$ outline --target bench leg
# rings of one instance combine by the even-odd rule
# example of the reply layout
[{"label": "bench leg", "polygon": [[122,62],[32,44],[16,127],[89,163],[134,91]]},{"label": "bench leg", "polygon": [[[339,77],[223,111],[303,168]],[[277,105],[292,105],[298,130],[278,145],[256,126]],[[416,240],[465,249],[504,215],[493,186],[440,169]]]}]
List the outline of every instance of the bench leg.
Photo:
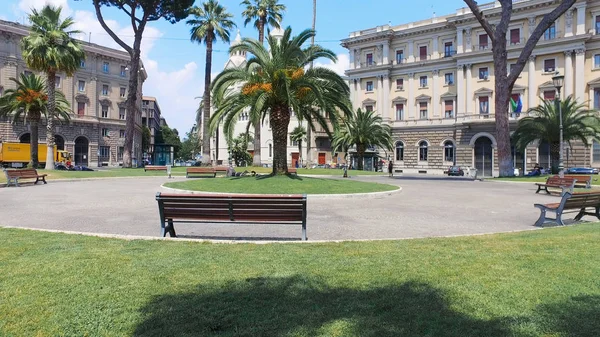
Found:
[{"label": "bench leg", "polygon": [[307,241],[306,224],[307,223],[303,223],[302,226],[302,241]]},{"label": "bench leg", "polygon": [[42,177],[42,180],[44,184],[48,184],[47,183],[45,179],[45,177]]},{"label": "bench leg", "polygon": [[171,237],[176,237],[176,234],[174,228],[173,220],[171,218],[169,221],[168,219],[168,224],[167,229]]},{"label": "bench leg", "polygon": [[580,221],[585,214],[585,208],[581,208],[579,212],[575,217],[574,220],[579,221]]},{"label": "bench leg", "polygon": [[565,225],[562,220],[562,214],[558,212],[556,213],[556,217],[555,221],[558,225],[562,226],[566,226]]},{"label": "bench leg", "polygon": [[540,192],[541,188],[542,187],[538,185],[538,188],[536,192],[534,193],[538,194]]},{"label": "bench leg", "polygon": [[546,209],[540,209],[541,213],[539,218],[538,219],[535,224],[535,226],[543,227],[543,225],[546,221]]}]

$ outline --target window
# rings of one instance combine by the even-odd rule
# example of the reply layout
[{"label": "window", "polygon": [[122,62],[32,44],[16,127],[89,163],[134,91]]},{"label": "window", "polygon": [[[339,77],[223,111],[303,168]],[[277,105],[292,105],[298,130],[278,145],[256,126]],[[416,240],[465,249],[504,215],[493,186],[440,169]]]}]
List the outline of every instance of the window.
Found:
[{"label": "window", "polygon": [[479,37],[479,50],[483,50],[488,49],[488,35],[486,34],[480,34]]},{"label": "window", "polygon": [[482,96],[480,97],[479,98],[479,106],[480,114],[489,114],[489,98],[486,96]]},{"label": "window", "polygon": [[368,112],[373,112],[374,110],[374,109],[373,105],[369,105],[365,106],[365,111]]},{"label": "window", "polygon": [[82,116],[85,115],[85,103],[83,102],[78,102],[77,105],[77,114],[78,116]]},{"label": "window", "polygon": [[85,91],[85,87],[86,83],[84,80],[79,80],[78,83],[78,90],[79,92],[83,92]]},{"label": "window", "polygon": [[594,55],[594,68],[600,68],[600,54],[596,54],[598,55]]},{"label": "window", "polygon": [[396,159],[394,160],[399,161],[403,161],[404,153],[404,146],[403,142],[399,141],[396,144],[395,151],[396,149],[395,155]]},{"label": "window", "polygon": [[403,79],[396,79],[396,90],[403,90]]},{"label": "window", "polygon": [[104,118],[108,118],[108,106],[106,106],[102,105],[101,108],[101,117]]},{"label": "window", "polygon": [[56,76],[55,79],[55,88],[60,88],[61,86],[61,78],[60,76]]},{"label": "window", "polygon": [[102,85],[102,94],[103,96],[107,96],[108,94],[108,89],[109,91],[108,87],[109,89],[108,85]]},{"label": "window", "polygon": [[125,77],[126,75],[126,66],[121,66],[120,69],[120,75],[121,77]]},{"label": "window", "polygon": [[102,72],[103,71],[105,73],[109,73],[109,62],[103,62]]},{"label": "window", "polygon": [[372,53],[368,53],[367,55],[366,53],[366,62],[368,66],[373,65],[374,61],[373,63],[373,55]]},{"label": "window", "polygon": [[419,161],[427,161],[428,159],[428,145],[426,141],[421,141],[419,144]]},{"label": "window", "polygon": [[594,91],[594,109],[596,110],[600,110],[600,88],[595,88]]},{"label": "window", "polygon": [[372,92],[374,90],[373,83],[372,81],[367,81],[366,84],[366,91],[368,92]]},{"label": "window", "polygon": [[85,60],[81,60],[80,63],[80,68],[85,68],[86,65]]},{"label": "window", "polygon": [[395,105],[396,111],[396,120],[399,121],[403,120],[403,104],[397,104]]},{"label": "window", "polygon": [[445,84],[448,85],[453,85],[454,83],[454,78],[453,73],[446,73],[445,76]]},{"label": "window", "polygon": [[600,162],[600,144],[598,141],[594,140],[593,143],[592,148],[593,146],[593,162]]},{"label": "window", "polygon": [[595,17],[595,31],[597,35],[600,34],[600,15]]},{"label": "window", "polygon": [[555,70],[555,59],[548,59],[544,60],[544,72],[554,72]]},{"label": "window", "polygon": [[453,142],[449,140],[447,140],[444,144],[444,161],[450,162],[454,162],[455,151],[455,147]]},{"label": "window", "polygon": [[547,90],[543,92],[543,94],[544,100],[548,101],[549,100],[554,100],[555,98],[556,93],[555,90]]},{"label": "window", "polygon": [[272,157],[272,144],[269,144],[269,157]]},{"label": "window", "polygon": [[403,63],[404,58],[403,55],[403,50],[397,50],[396,53],[396,63],[399,64]]},{"label": "window", "polygon": [[419,49],[419,56],[421,61],[427,60],[427,54],[428,56],[427,50],[427,46],[420,46]]},{"label": "window", "polygon": [[453,54],[454,56],[453,43],[451,42],[446,42],[444,45],[444,57],[451,57]]},{"label": "window", "polygon": [[121,87],[120,90],[120,96],[121,98],[125,98],[126,94],[126,88]]},{"label": "window", "polygon": [[120,120],[124,120],[126,119],[126,115],[125,108],[120,107],[119,110],[119,118]]},{"label": "window", "polygon": [[108,146],[100,146],[99,149],[100,157],[104,158],[108,158],[110,155],[110,147]]},{"label": "window", "polygon": [[544,39],[547,40],[555,39],[556,37],[556,26],[554,22],[544,33]]},{"label": "window", "polygon": [[479,79],[482,80],[487,80],[489,75],[489,72],[488,67],[482,67],[484,68],[479,68]]},{"label": "window", "polygon": [[119,130],[119,137],[121,138],[125,138],[125,130]]},{"label": "window", "polygon": [[520,42],[520,29],[518,28],[514,29],[511,29],[510,32],[510,44],[512,45],[519,44]]},{"label": "window", "polygon": [[444,108],[445,114],[445,118],[453,118],[454,114],[453,113],[453,105],[454,101],[452,100],[447,100],[444,102],[445,110]]},{"label": "window", "polygon": [[421,76],[420,79],[420,87],[422,88],[427,87],[427,76]]},{"label": "window", "polygon": [[102,137],[109,137],[110,133],[109,135],[109,130],[106,128],[102,128],[101,133],[102,131]]},{"label": "window", "polygon": [[123,160],[124,147],[118,147],[117,158],[117,160]]},{"label": "window", "polygon": [[420,119],[427,119],[428,117],[427,102],[420,102],[419,105],[420,115]]}]

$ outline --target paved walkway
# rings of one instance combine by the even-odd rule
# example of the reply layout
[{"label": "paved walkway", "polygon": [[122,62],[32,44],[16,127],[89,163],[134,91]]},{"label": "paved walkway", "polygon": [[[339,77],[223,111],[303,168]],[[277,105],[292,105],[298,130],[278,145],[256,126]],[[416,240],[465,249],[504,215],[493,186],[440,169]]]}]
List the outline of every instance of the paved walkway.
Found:
[{"label": "paved walkway", "polygon": [[[540,212],[531,206],[536,202],[551,202],[559,198],[534,193],[534,184],[484,182],[436,177],[356,177],[352,179],[396,184],[403,187],[400,193],[375,197],[349,198],[309,199],[308,212],[308,240],[381,239],[443,236],[501,232],[531,229]],[[159,225],[157,205],[154,196],[161,189],[160,185],[168,180],[162,177],[144,177],[136,178],[65,182],[51,181],[46,185],[0,188],[0,225],[98,233],[152,236],[159,236]],[[177,225],[176,229],[180,237],[190,237],[231,239],[235,238],[254,239],[299,239],[302,230],[297,226],[259,225],[250,226],[232,225]]]}]

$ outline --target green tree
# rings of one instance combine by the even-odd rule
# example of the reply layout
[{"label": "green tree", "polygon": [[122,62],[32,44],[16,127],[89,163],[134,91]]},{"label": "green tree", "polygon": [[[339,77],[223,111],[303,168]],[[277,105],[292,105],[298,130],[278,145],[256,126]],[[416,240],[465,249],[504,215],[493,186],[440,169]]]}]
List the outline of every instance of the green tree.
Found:
[{"label": "green tree", "polygon": [[177,158],[180,158],[185,160],[192,159],[200,152],[201,146],[199,138],[197,132],[196,133],[193,127],[189,132],[186,133],[186,137],[183,142],[182,141],[180,151],[176,155]]},{"label": "green tree", "polygon": [[374,112],[364,111],[358,109],[356,114],[348,116],[344,121],[344,125],[337,130],[332,141],[332,145],[335,151],[342,150],[347,152],[350,147],[356,146],[357,157],[358,161],[358,169],[363,171],[363,160],[365,151],[370,147],[376,146],[390,151],[393,147],[391,131],[391,127],[383,123],[383,119]]},{"label": "green tree", "polygon": [[[550,146],[551,165],[554,171],[558,166],[560,147],[559,133],[560,129],[560,121],[557,101],[543,100],[543,103],[539,106],[529,110],[530,116],[522,118],[518,123],[517,129],[513,135],[513,141],[519,150],[524,150],[527,145],[535,141],[544,142],[548,143]],[[573,140],[579,140],[587,145],[590,139],[598,139],[600,136],[600,119],[595,111],[587,109],[585,104],[580,104],[570,96],[560,102],[562,112],[563,124],[563,137],[564,141],[569,143]]]},{"label": "green tree", "polygon": [[302,141],[306,139],[307,135],[307,132],[305,128],[301,125],[295,127],[290,135],[290,139],[294,142],[297,142],[298,146],[299,156],[300,163],[302,163]]},{"label": "green tree", "polygon": [[[39,76],[32,74],[27,75],[21,74],[20,79],[10,78],[16,85],[16,89],[7,89],[2,97],[0,97],[0,116],[5,117],[11,116],[14,124],[22,119],[30,124],[31,135],[30,136],[30,146],[31,166],[36,169],[39,165],[38,158],[38,149],[39,125],[42,115],[48,116],[48,102],[47,87],[45,81]],[[69,105],[62,92],[56,92],[55,103],[55,113],[57,117],[69,121]]]},{"label": "green tree", "polygon": [[[193,4],[194,0],[115,0],[92,0],[98,20],[102,27],[112,38],[117,43],[130,55],[128,90],[127,92],[126,107],[127,111],[126,118],[126,130],[123,159],[123,167],[131,168],[132,164],[132,151],[136,116],[140,114],[137,106],[138,98],[138,91],[140,72],[144,71],[140,68],[141,46],[143,34],[148,22],[164,19],[171,23],[175,23],[187,17],[189,9]],[[130,19],[134,38],[131,46],[124,42],[105,22],[101,9],[102,6],[109,7],[115,7],[125,13]]]},{"label": "green tree", "polygon": [[[322,57],[335,61],[337,60],[334,53],[317,45],[303,48],[306,41],[314,35],[314,31],[308,30],[301,32],[298,36],[292,37],[292,30],[288,27],[280,41],[270,35],[267,39],[269,47],[265,48],[258,40],[244,38],[241,43],[232,47],[230,52],[245,51],[253,55],[243,69],[226,69],[215,78],[212,89],[217,109],[210,120],[211,129],[216,128],[222,118],[225,135],[233,135],[234,127],[240,113],[248,110],[251,121],[261,121],[268,118],[273,134],[274,157],[272,174],[287,174],[287,148],[288,128],[292,110],[295,111],[298,119],[308,121],[310,127],[314,129],[316,122],[330,134],[327,117],[335,127],[342,113],[351,114],[348,85],[339,75],[329,69],[317,67],[305,70],[312,61]],[[244,85],[239,92],[231,92],[229,88],[238,84]]]},{"label": "green tree", "polygon": [[192,42],[205,43],[206,47],[205,76],[204,91],[202,99],[204,115],[203,121],[202,162],[206,164],[210,163],[211,159],[210,146],[210,136],[208,120],[210,119],[211,99],[210,93],[212,61],[213,43],[219,39],[226,43],[230,41],[230,30],[237,25],[232,21],[233,15],[227,12],[226,8],[219,4],[217,0],[208,0],[202,4],[202,7],[193,7],[189,12],[195,17],[187,21],[188,25],[192,26],[190,32]]},{"label": "green tree", "polygon": [[150,148],[151,134],[151,132],[149,128],[145,125],[143,125],[142,128],[142,151],[144,152],[148,152]]},{"label": "green tree", "polygon": [[[245,26],[254,20],[254,26],[258,31],[260,44],[264,43],[264,37],[265,29],[269,26],[275,28],[280,28],[280,24],[283,18],[283,14],[286,10],[286,6],[278,3],[278,0],[244,0],[240,5],[245,6],[246,7],[242,14]],[[261,166],[261,121],[254,121],[254,149],[253,166]]]},{"label": "green tree", "polygon": [[54,130],[55,108],[56,104],[55,91],[56,85],[55,81],[57,72],[63,72],[70,77],[80,67],[81,61],[86,57],[81,44],[72,36],[81,32],[70,29],[74,22],[70,16],[63,20],[60,18],[62,7],[56,7],[47,4],[39,12],[34,8],[29,16],[31,24],[30,33],[22,39],[21,44],[22,56],[29,68],[47,73],[47,92],[48,96],[47,111],[46,141],[48,146],[45,167],[49,170],[54,169],[53,147],[55,143]]},{"label": "green tree", "polygon": [[248,147],[249,143],[253,141],[252,137],[247,133],[242,133],[236,137],[229,140],[228,142],[230,155],[236,166],[247,166],[252,160],[252,155],[248,151]]}]

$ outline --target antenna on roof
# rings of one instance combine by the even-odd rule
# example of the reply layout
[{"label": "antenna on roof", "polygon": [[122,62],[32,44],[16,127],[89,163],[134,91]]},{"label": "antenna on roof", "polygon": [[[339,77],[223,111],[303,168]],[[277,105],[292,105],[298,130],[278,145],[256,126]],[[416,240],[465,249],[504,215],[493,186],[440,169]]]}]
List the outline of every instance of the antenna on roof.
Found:
[{"label": "antenna on roof", "polygon": [[435,13],[433,5],[431,5],[432,13],[433,11],[433,16],[431,17],[436,18],[436,11]]}]

